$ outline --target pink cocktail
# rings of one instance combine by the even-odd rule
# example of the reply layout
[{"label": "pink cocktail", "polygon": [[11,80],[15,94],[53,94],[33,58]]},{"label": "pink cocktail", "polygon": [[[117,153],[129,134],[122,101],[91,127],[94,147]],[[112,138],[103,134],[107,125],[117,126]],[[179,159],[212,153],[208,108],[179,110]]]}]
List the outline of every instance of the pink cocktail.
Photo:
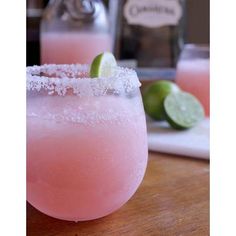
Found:
[{"label": "pink cocktail", "polygon": [[147,163],[147,138],[145,118],[139,88],[140,84],[135,71],[119,68],[112,78],[106,78],[92,79],[88,78],[88,67],[79,65],[66,65],[56,66],[47,65],[39,67],[27,67],[27,201],[42,212],[50,216],[61,219],[75,221],[90,220],[105,216],[116,210],[128,201],[135,192],[143,179]]},{"label": "pink cocktail", "polygon": [[109,33],[100,33],[78,32],[66,32],[62,33],[52,32],[43,32],[41,35],[41,64],[77,64],[75,63],[87,64],[91,62],[95,56],[105,51],[112,51],[112,42],[111,37]]},{"label": "pink cocktail", "polygon": [[202,104],[204,108],[206,115],[209,116],[210,104],[210,79],[209,56],[209,48],[205,46],[186,45],[184,50],[177,65],[176,83],[185,91],[190,93],[197,97]]}]

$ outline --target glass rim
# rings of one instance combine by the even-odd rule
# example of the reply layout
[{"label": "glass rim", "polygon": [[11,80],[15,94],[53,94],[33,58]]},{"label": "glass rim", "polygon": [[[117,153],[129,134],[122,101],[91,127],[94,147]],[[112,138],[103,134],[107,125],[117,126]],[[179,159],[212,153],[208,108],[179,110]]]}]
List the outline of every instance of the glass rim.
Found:
[{"label": "glass rim", "polygon": [[128,93],[141,86],[141,84],[139,80],[136,72],[132,69],[123,67],[119,67],[113,68],[114,74],[108,78],[92,78],[88,77],[90,65],[84,64],[44,64],[46,65],[34,66],[28,66],[26,69],[26,87],[27,91],[36,91],[38,92],[42,90],[48,92],[48,95],[58,95],[65,96],[67,93],[69,91],[76,95],[81,96],[92,96],[105,95],[108,91],[115,94]]},{"label": "glass rim", "polygon": [[198,43],[200,44],[194,43],[187,43],[183,45],[183,50],[186,49],[200,50],[205,51],[209,51],[210,49],[210,45],[208,44],[202,44]]}]

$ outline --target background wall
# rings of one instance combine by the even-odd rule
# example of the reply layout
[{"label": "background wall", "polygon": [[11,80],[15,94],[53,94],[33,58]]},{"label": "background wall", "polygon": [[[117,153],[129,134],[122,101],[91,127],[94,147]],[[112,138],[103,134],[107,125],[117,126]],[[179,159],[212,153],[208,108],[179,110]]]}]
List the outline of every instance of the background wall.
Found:
[{"label": "background wall", "polygon": [[211,0],[186,0],[186,11],[187,17],[186,32],[186,36],[187,42],[200,43],[209,43],[209,7],[210,3],[208,2]]}]

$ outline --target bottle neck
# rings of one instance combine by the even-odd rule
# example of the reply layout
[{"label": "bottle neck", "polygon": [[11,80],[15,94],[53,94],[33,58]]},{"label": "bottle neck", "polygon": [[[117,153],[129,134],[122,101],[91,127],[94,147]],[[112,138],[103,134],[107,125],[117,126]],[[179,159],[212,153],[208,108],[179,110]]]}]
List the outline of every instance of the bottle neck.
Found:
[{"label": "bottle neck", "polygon": [[65,30],[66,31],[70,30],[70,31],[74,30],[75,31],[84,29],[92,31],[104,32],[108,32],[108,22],[106,10],[103,4],[100,0],[50,0],[48,5],[44,12],[43,17],[41,24],[41,31],[61,31]]},{"label": "bottle neck", "polygon": [[59,9],[60,9],[61,12],[65,12],[66,15],[73,20],[77,21],[81,20],[86,21],[92,21],[97,15],[101,7],[101,2],[100,2],[97,0],[50,0],[49,5],[53,6]]}]

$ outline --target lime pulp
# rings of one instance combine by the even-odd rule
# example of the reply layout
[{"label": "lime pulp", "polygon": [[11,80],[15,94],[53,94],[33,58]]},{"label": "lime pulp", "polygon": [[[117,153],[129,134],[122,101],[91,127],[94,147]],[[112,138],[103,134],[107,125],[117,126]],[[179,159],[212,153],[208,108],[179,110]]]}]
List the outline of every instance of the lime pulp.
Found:
[{"label": "lime pulp", "polygon": [[113,54],[109,52],[105,52],[96,56],[93,61],[90,68],[90,77],[93,78],[103,77],[107,78],[113,75],[114,69],[115,68],[117,67],[117,63],[115,58]]},{"label": "lime pulp", "polygon": [[180,92],[178,93],[174,93],[170,94],[165,98],[164,103],[164,109],[166,114],[166,118],[168,122],[173,128],[178,129],[185,129],[190,128],[198,124],[204,117],[204,111],[203,107],[196,97],[189,93],[184,92]]}]

